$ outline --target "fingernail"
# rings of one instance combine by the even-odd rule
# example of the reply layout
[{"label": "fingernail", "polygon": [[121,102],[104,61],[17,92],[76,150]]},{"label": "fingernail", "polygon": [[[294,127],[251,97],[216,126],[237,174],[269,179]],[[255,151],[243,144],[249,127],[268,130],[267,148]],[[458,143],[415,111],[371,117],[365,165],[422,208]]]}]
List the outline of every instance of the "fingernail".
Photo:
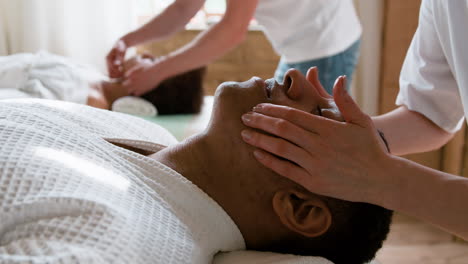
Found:
[{"label": "fingernail", "polygon": [[263,105],[259,104],[260,105],[255,105],[257,106],[253,107],[253,111],[261,111],[263,109]]},{"label": "fingernail", "polygon": [[334,87],[338,85],[341,80],[341,76],[339,76],[335,81],[334,85],[332,86]]},{"label": "fingernail", "polygon": [[341,91],[343,95],[347,94],[347,91],[345,86],[346,82],[345,84],[346,80],[346,75],[342,75],[341,77],[340,75],[340,81],[342,86],[343,86],[341,90]]},{"label": "fingernail", "polygon": [[264,153],[260,152],[262,151],[255,150],[253,154],[254,154],[254,156],[258,159],[264,159],[265,157]]},{"label": "fingernail", "polygon": [[252,115],[249,113],[242,115],[242,119],[244,123],[249,123],[251,121]]},{"label": "fingernail", "polygon": [[248,130],[243,130],[241,133],[241,134],[243,138],[243,139],[248,140],[249,140],[253,137],[252,136],[251,132],[247,131]]}]

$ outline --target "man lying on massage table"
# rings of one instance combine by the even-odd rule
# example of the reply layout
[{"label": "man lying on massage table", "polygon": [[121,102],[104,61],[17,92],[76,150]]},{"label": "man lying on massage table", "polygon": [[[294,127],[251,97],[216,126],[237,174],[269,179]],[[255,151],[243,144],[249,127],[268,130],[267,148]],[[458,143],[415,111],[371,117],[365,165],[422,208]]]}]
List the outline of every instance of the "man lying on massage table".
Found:
[{"label": "man lying on massage table", "polygon": [[[84,104],[98,108],[111,110],[114,102],[121,98],[129,95],[120,81],[111,80],[90,66],[79,64],[70,59],[45,52],[39,52],[34,54],[28,53],[23,53],[0,57],[0,99],[21,98],[35,98],[59,100]],[[140,97],[155,106],[159,114],[172,114],[199,113],[203,98],[203,91],[202,82],[205,69],[201,68],[167,79],[156,88]],[[140,67],[150,63],[154,58],[148,55],[134,57],[126,61],[123,66],[124,70]]]},{"label": "man lying on massage table", "polygon": [[162,128],[138,118],[70,103],[42,100],[7,100],[0,103],[0,261],[11,263],[209,263],[217,252],[245,249],[325,257],[337,264],[360,264],[373,259],[388,233],[392,213],[384,208],[368,204],[347,202],[317,195],[261,166],[251,154],[253,150],[239,136],[244,127],[240,116],[259,103],[266,102],[289,106],[337,120],[343,120],[334,103],[320,95],[324,91],[319,83],[317,69],[311,69],[305,77],[296,70],[288,71],[283,85],[257,78],[241,83],[228,82],[221,85],[217,90],[210,124],[204,132],[179,143]]}]

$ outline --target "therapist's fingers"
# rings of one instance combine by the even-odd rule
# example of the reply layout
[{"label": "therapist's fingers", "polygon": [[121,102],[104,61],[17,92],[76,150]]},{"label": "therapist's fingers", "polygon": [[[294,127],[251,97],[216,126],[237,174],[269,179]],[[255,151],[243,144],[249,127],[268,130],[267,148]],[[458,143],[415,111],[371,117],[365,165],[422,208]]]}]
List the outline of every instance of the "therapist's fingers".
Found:
[{"label": "therapist's fingers", "polygon": [[141,69],[138,67],[137,67],[131,72],[127,71],[124,76],[124,80],[122,84],[127,90],[127,92],[131,95],[136,96],[140,96],[136,93],[138,93],[138,88],[137,90],[138,84],[138,73],[139,73]]},{"label": "therapist's fingers", "polygon": [[319,75],[318,68],[316,67],[311,67],[307,72],[306,76],[306,80],[314,86],[318,92],[320,96],[330,99],[333,98],[324,88],[321,83],[319,79]]},{"label": "therapist's fingers", "polygon": [[302,148],[287,141],[283,139],[263,134],[263,133],[256,132],[250,129],[246,129],[241,132],[242,139],[247,143],[258,148],[262,149],[279,157],[289,160],[298,164],[305,164],[311,160],[311,154]]},{"label": "therapist's fingers", "polygon": [[258,162],[280,175],[285,177],[303,186],[307,189],[313,189],[313,186],[316,186],[310,176],[309,172],[297,165],[287,160],[280,159],[269,153],[259,149],[254,151],[254,156]]},{"label": "therapist's fingers", "polygon": [[281,137],[297,145],[307,149],[312,144],[316,141],[317,134],[313,132],[308,131],[286,120],[264,115],[258,113],[252,112],[242,115],[242,122],[246,125],[250,127],[259,129],[271,134]]},{"label": "therapist's fingers", "polygon": [[122,84],[126,89],[129,95],[136,96],[140,96],[140,94],[138,90],[138,86],[139,84],[138,80],[136,80],[126,79]]},{"label": "therapist's fingers", "polygon": [[347,123],[351,123],[357,125],[361,127],[367,127],[372,126],[373,123],[370,117],[361,111],[359,107],[346,90],[346,77],[342,75],[337,81],[334,87],[333,92],[335,102],[341,113],[343,117]]},{"label": "therapist's fingers", "polygon": [[116,42],[116,43],[108,54],[106,58],[107,65],[110,77],[113,78],[121,77],[123,72],[122,66],[126,51],[127,47],[124,41],[120,40]]},{"label": "therapist's fingers", "polygon": [[[313,132],[320,135],[325,134],[332,130],[342,126],[342,123],[328,118],[316,115],[300,110],[287,106],[278,105],[263,103],[254,107],[253,110],[254,112],[269,116],[286,120],[310,132]],[[257,128],[264,130],[268,129],[269,124],[260,122]],[[277,136],[285,137],[287,133],[283,133]],[[288,130],[283,132],[289,132]]]},{"label": "therapist's fingers", "polygon": [[109,54],[106,59],[107,66],[110,78],[117,78],[121,77],[122,73],[120,66],[121,68],[121,66],[115,63],[117,55],[115,50],[113,48]]},{"label": "therapist's fingers", "polygon": [[155,79],[155,75],[152,73],[150,68],[146,67],[140,67],[133,70],[128,76],[123,83],[128,92],[132,95],[137,96],[141,96],[146,93],[152,90],[157,88],[159,84],[159,80]]},{"label": "therapist's fingers", "polygon": [[141,72],[142,73],[144,71],[145,67],[140,65],[137,65],[126,71],[124,75],[125,79],[129,80],[133,80],[138,78]]},{"label": "therapist's fingers", "polygon": [[108,61],[107,65],[108,67],[109,76],[112,78],[118,78],[122,77],[123,73],[123,65],[121,61],[123,60],[116,58],[114,59],[111,60],[113,61]]}]

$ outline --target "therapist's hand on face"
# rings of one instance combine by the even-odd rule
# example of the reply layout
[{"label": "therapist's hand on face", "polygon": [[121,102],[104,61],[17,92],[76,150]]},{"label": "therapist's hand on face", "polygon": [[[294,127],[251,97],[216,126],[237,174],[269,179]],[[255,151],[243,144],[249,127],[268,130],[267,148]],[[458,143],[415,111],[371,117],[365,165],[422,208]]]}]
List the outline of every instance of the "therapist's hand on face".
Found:
[{"label": "therapist's hand on face", "polygon": [[[383,168],[390,156],[373,123],[369,116],[363,113],[345,90],[346,77],[341,77],[336,81],[333,93],[335,102],[346,122],[341,122],[288,107],[270,104],[261,104],[254,108],[250,121],[243,123],[250,127],[265,131],[271,135],[258,132],[254,132],[250,139],[243,138],[246,142],[258,148],[253,154],[258,161],[275,172],[296,182],[312,192],[332,197],[353,201],[375,201],[380,203],[379,190],[385,189],[387,179],[379,179],[379,173]],[[331,98],[322,88],[321,96]],[[319,83],[318,78],[314,83]]]},{"label": "therapist's hand on face", "polygon": [[161,81],[158,77],[159,77],[157,65],[160,59],[156,59],[149,63],[142,63],[135,66],[125,71],[124,76],[124,80],[123,85],[126,89],[131,95],[140,96],[154,89],[158,86]]},{"label": "therapist's hand on face", "polygon": [[106,62],[110,78],[119,78],[123,77],[123,65],[126,52],[128,47],[127,47],[126,43],[122,40],[118,40],[112,48],[110,52],[108,54],[106,58]]}]

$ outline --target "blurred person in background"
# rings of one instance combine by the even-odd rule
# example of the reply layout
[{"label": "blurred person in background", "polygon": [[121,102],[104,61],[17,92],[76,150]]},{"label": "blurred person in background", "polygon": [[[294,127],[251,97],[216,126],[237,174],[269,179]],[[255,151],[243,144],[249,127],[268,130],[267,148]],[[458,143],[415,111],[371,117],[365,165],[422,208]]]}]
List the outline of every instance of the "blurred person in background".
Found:
[{"label": "blurred person in background", "polygon": [[138,96],[149,91],[167,78],[208,64],[230,51],[245,40],[250,21],[255,18],[263,28],[272,45],[281,58],[275,74],[275,79],[281,83],[288,68],[295,68],[305,74],[310,67],[317,66],[321,73],[320,79],[324,87],[332,87],[337,75],[347,75],[349,81],[353,73],[358,59],[360,40],[362,30],[352,0],[297,0],[293,1],[277,0],[227,0],[225,13],[220,22],[210,27],[184,46],[172,52],[150,65],[136,67],[124,73],[122,65],[127,49],[144,43],[166,39],[183,29],[193,16],[203,7],[205,0],[176,0],[161,13],[146,24],[120,38],[108,54],[106,59],[110,78],[125,78],[124,84],[130,93]]}]

